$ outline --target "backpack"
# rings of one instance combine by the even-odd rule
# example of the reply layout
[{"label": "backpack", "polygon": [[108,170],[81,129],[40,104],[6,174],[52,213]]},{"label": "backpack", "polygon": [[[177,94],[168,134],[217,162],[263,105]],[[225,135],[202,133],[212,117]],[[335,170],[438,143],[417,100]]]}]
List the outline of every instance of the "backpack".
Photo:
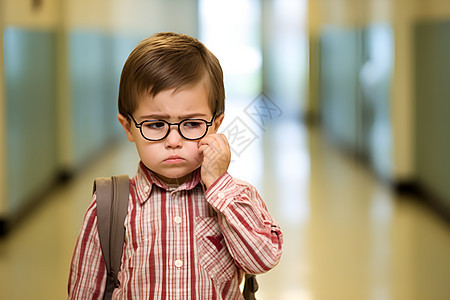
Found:
[{"label": "backpack", "polygon": [[[129,178],[126,174],[121,176],[103,177],[95,179],[94,183],[93,192],[97,193],[96,201],[97,207],[97,227],[103,256],[107,272],[107,277],[104,295],[103,299],[107,300],[111,299],[114,289],[120,285],[117,276],[120,269],[125,233],[124,221],[128,211],[128,204],[130,188]],[[245,274],[245,279],[243,293],[244,299],[249,300],[256,300],[255,296],[258,286],[255,275],[251,274]]]}]

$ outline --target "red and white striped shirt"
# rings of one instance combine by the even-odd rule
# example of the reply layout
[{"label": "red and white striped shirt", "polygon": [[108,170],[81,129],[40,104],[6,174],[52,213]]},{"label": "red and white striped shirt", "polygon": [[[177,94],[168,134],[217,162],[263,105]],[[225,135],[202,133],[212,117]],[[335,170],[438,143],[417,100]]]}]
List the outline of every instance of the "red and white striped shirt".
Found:
[{"label": "red and white striped shirt", "polygon": [[[283,240],[280,228],[269,214],[265,205],[255,188],[247,183],[234,179],[226,172],[207,191],[201,181],[199,169],[194,172],[189,181],[175,188],[169,188],[141,163],[135,177],[131,179],[128,212],[125,222],[126,233],[120,273],[117,275],[121,285],[114,290],[112,299],[242,299],[239,287],[243,272],[257,274],[265,272],[276,266],[281,257]],[[71,264],[68,287],[69,299],[102,299],[106,281],[106,270],[101,251],[97,229],[96,204],[96,194],[86,213],[81,232],[77,241]]]}]

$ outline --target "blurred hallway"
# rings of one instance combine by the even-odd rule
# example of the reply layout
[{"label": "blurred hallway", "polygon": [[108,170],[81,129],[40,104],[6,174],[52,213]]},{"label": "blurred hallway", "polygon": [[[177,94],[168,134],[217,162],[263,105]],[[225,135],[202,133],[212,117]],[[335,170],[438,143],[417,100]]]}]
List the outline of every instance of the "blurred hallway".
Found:
[{"label": "blurred hallway", "polygon": [[64,299],[71,256],[91,194],[93,178],[118,174],[135,175],[138,158],[133,145],[116,142],[126,140],[116,119],[118,85],[122,66],[129,53],[141,39],[157,32],[172,31],[192,35],[204,43],[218,58],[223,68],[226,93],[226,117],[221,129],[229,139],[233,152],[229,173],[255,185],[284,231],[284,254],[278,267],[259,278],[258,300],[450,300],[450,140],[448,130],[450,126],[450,2],[446,0],[229,0],[225,1],[209,0],[34,0],[30,1],[0,0],[0,300]]},{"label": "blurred hallway", "polygon": [[[234,156],[229,172],[235,176],[252,181],[258,187],[270,210],[284,230],[285,250],[279,266],[267,274],[259,276],[260,289],[257,295],[259,300],[379,300],[384,299],[407,300],[439,300],[450,299],[448,284],[450,273],[450,227],[431,211],[412,198],[393,194],[389,188],[379,182],[367,168],[334,148],[324,137],[319,128],[307,129],[296,120],[279,119],[270,126],[267,131],[240,156]],[[64,299],[69,265],[76,237],[80,229],[82,218],[89,202],[93,178],[113,174],[134,174],[138,159],[132,144],[115,145],[65,185],[59,186],[30,214],[28,218],[0,243],[0,299]],[[250,163],[241,168],[237,167],[241,158]],[[235,113],[231,108],[227,118],[232,121]],[[278,155],[282,148],[286,155]],[[265,172],[259,172],[262,166]]]}]

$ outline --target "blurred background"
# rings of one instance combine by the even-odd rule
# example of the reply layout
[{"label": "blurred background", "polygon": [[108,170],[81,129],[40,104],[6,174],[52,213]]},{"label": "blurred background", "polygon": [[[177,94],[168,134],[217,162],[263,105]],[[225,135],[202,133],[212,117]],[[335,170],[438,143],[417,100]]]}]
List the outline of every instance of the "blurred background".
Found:
[{"label": "blurred background", "polygon": [[315,300],[450,299],[450,107],[450,2],[446,0],[158,0],[0,0],[0,299],[65,299],[71,255],[90,199],[94,177],[135,173],[139,159],[133,145],[128,143],[116,119],[118,84],[122,65],[137,42],[155,32],[173,31],[198,37],[218,57],[224,70],[226,90],[226,117],[221,130],[228,137],[233,154],[229,171],[232,175],[255,184],[284,231],[284,255],[278,267],[259,277],[258,299]]}]

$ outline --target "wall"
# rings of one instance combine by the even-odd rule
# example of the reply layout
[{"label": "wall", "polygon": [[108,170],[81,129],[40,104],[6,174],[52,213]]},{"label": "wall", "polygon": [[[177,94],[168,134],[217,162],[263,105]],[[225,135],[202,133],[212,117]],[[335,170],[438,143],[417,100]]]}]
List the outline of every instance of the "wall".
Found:
[{"label": "wall", "polygon": [[349,27],[338,27],[330,25],[326,25],[322,29],[320,40],[320,53],[321,65],[320,74],[322,109],[322,114],[324,127],[332,138],[342,146],[348,149],[358,149],[358,130],[360,127],[357,109],[360,101],[357,77],[362,64],[361,55],[361,51],[360,30]]},{"label": "wall", "polygon": [[0,110],[2,116],[0,129],[1,133],[1,174],[0,217],[2,221],[9,215],[15,214],[30,203],[30,199],[47,188],[54,179],[57,167],[56,152],[56,141],[57,137],[54,132],[57,127],[55,118],[56,96],[56,80],[55,63],[52,57],[56,55],[56,27],[58,23],[58,2],[54,0],[39,6],[32,6],[29,1],[9,1],[3,0],[1,4],[0,26],[2,43],[1,58]]},{"label": "wall", "polygon": [[[102,43],[103,34],[107,32],[111,26],[111,6],[108,2],[103,0],[91,2],[83,0],[79,1],[61,1],[59,32],[58,41],[59,90],[58,107],[58,151],[60,168],[65,177],[73,173],[108,140],[102,136],[97,140],[93,139],[100,136],[95,134],[103,128],[103,112],[99,109],[99,105],[103,100],[105,96],[104,76],[97,77],[106,63],[107,55],[112,51],[105,51],[105,58],[94,61],[98,56],[99,47]],[[82,88],[83,79],[90,80],[88,85]],[[86,139],[82,138],[81,130],[85,131]],[[94,119],[98,113],[99,123]]]},{"label": "wall", "polygon": [[314,2],[310,9],[310,44],[315,53],[311,53],[311,65],[310,104],[315,111],[319,111],[325,131],[332,140],[351,153],[368,161],[379,176],[389,179],[395,178],[395,163],[391,153],[392,149],[397,149],[392,135],[391,118],[389,106],[393,87],[394,65],[394,28],[390,21],[391,6],[388,1],[323,1]]},{"label": "wall", "polygon": [[[5,106],[4,79],[3,51],[3,37],[4,36],[0,35],[0,223],[3,216],[7,213],[6,191],[6,177],[7,179],[6,170],[6,161],[7,163],[6,154],[6,113],[4,108]],[[0,0],[0,32],[3,32],[4,28],[4,15],[3,0]]]},{"label": "wall", "polygon": [[25,203],[26,199],[30,199],[42,192],[53,182],[57,171],[57,149],[56,94],[57,84],[56,65],[53,59],[56,55],[56,33],[52,30],[25,29],[14,27],[7,27],[3,33],[4,43],[4,59],[6,107],[6,140],[8,203],[8,210],[15,215]]},{"label": "wall", "polygon": [[416,111],[415,117],[416,147],[416,154],[415,158],[418,181],[423,189],[433,197],[441,201],[443,210],[450,212],[450,186],[448,182],[450,175],[450,142],[448,130],[450,123],[449,115],[450,111],[450,87],[449,83],[450,73],[450,60],[448,56],[450,52],[450,17],[447,21],[433,20],[422,20],[417,23],[414,29],[415,53],[415,82],[414,88]]},{"label": "wall", "polygon": [[285,117],[301,117],[308,118],[311,114],[311,109],[308,103],[308,71],[309,67],[308,60],[308,54],[309,50],[307,21],[308,5],[307,0],[277,0],[275,1],[262,1],[262,44],[263,58],[263,90],[275,100],[282,108]]},{"label": "wall", "polygon": [[409,182],[415,176],[414,163],[414,134],[413,130],[414,124],[414,108],[411,87],[412,89],[412,40],[411,29],[413,25],[413,13],[415,8],[413,3],[407,3],[403,1],[396,1],[393,4],[393,12],[392,23],[394,27],[395,37],[395,67],[393,83],[392,100],[390,106],[391,111],[392,131],[394,142],[392,151],[393,163],[393,173],[392,178],[400,182]]},{"label": "wall", "polygon": [[443,133],[444,128],[448,128],[447,119],[439,113],[448,112],[447,101],[449,97],[444,86],[438,84],[440,78],[448,78],[449,59],[446,48],[447,26],[450,16],[450,6],[446,0],[419,1],[386,0],[382,1],[368,0],[364,1],[348,0],[310,1],[310,44],[319,54],[311,54],[310,101],[322,115],[324,126],[330,137],[348,149],[367,158],[371,166],[379,176],[392,183],[401,186],[417,182],[443,201],[450,203],[450,193],[444,181],[449,176],[447,136]]},{"label": "wall", "polygon": [[450,217],[450,186],[447,181],[450,176],[450,161],[449,157],[450,145],[448,130],[450,123],[449,115],[450,109],[450,92],[448,82],[450,74],[450,58],[448,54],[450,50],[450,5],[448,1],[442,0],[432,0],[426,3],[416,0],[417,9],[413,16],[415,21],[411,33],[414,43],[413,77],[412,84],[417,108],[415,112],[416,122],[415,130],[416,134],[415,144],[417,151],[415,157],[415,165],[418,175],[418,182],[425,191],[433,199],[440,210],[446,217]]}]

